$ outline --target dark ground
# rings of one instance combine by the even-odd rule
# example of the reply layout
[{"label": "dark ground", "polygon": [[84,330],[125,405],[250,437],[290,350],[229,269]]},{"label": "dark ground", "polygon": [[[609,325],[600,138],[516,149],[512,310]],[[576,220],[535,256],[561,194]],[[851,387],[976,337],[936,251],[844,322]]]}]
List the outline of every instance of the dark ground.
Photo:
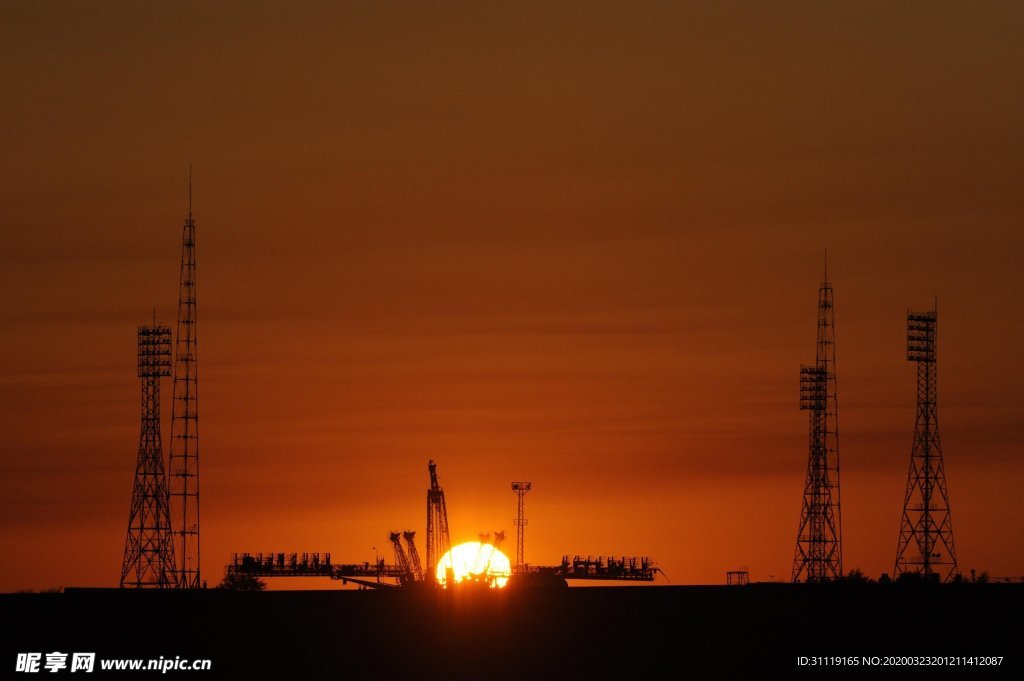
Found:
[{"label": "dark ground", "polygon": [[[328,591],[237,593],[211,590],[198,592],[81,591],[68,594],[0,594],[0,618],[6,631],[2,678],[31,678],[36,675],[14,674],[16,652],[96,652],[100,658],[210,658],[210,672],[170,672],[170,676],[215,679],[495,679],[784,678],[885,678],[914,676],[962,678],[1021,677],[1024,643],[1024,584],[810,586],[765,584],[742,587],[676,586],[418,594],[396,591]],[[797,666],[799,656],[854,655],[1004,656],[1003,667],[900,670],[859,667],[841,670]],[[98,666],[92,677],[158,678],[161,672],[100,672]],[[64,678],[68,670],[39,676]]]}]

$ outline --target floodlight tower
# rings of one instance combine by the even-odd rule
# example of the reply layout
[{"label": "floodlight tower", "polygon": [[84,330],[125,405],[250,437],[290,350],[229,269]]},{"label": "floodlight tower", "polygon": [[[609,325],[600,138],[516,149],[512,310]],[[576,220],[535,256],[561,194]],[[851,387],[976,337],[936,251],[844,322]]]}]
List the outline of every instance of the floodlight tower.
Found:
[{"label": "floodlight tower", "polygon": [[175,564],[167,482],[165,474],[160,426],[160,379],[170,375],[170,357],[171,331],[169,327],[156,324],[155,319],[153,326],[139,326],[138,331],[138,376],[141,380],[141,429],[135,478],[119,587],[150,588],[166,588],[175,586]]},{"label": "floodlight tower", "polygon": [[529,523],[524,516],[524,498],[527,492],[531,490],[532,486],[531,482],[513,482],[511,485],[512,490],[517,494],[517,516],[514,520],[517,530],[517,541],[515,573],[521,573],[525,570],[524,547],[524,540],[525,526]]},{"label": "floodlight tower", "polygon": [[200,588],[199,462],[197,368],[197,343],[195,225],[192,215],[191,198],[191,165],[189,171],[189,208],[183,231],[180,271],[177,329],[175,349],[170,460],[172,516],[176,522],[177,587],[183,589]]},{"label": "floodlight tower", "polygon": [[915,429],[896,560],[895,575],[914,573],[945,582],[950,581],[958,574],[958,570],[937,417],[937,360],[936,355],[937,309],[922,313],[908,311],[908,328],[907,359],[917,363],[917,401]]},{"label": "floodlight tower", "polygon": [[822,582],[837,579],[843,575],[842,557],[839,461],[833,291],[828,279],[826,262],[824,279],[819,289],[816,360],[814,366],[800,366],[800,409],[809,411],[809,442],[808,465],[791,581]]}]

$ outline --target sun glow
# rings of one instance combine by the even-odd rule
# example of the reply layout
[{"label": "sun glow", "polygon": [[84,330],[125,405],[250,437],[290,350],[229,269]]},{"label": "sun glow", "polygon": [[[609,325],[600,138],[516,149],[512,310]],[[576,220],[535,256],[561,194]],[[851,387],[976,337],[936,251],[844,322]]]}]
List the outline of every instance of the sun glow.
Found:
[{"label": "sun glow", "polygon": [[493,588],[505,587],[511,574],[511,566],[509,558],[492,544],[483,544],[479,542],[467,542],[454,547],[442,557],[436,568],[436,578],[439,585],[447,586],[448,569],[452,570],[454,582],[475,581],[487,584]]}]

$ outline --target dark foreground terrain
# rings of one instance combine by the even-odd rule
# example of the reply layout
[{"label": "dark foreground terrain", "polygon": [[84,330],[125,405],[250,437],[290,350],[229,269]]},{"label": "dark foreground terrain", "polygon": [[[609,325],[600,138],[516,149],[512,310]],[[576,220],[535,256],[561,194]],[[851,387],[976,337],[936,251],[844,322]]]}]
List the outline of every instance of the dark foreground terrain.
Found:
[{"label": "dark foreground terrain", "polygon": [[[555,590],[418,594],[395,591],[344,591],[237,593],[211,590],[189,593],[100,590],[55,594],[0,594],[0,617],[6,631],[2,678],[104,678],[160,678],[161,672],[95,671],[92,676],[65,671],[35,675],[14,673],[16,652],[97,652],[97,658],[209,658],[211,671],[169,672],[170,676],[214,679],[423,679],[734,678],[885,678],[914,676],[962,678],[1019,677],[1024,646],[1024,585],[967,584],[946,586],[898,585],[694,587],[582,588]],[[920,668],[915,672],[865,666],[861,657],[910,656],[1003,656],[1002,667]],[[846,671],[797,665],[798,656],[841,656],[857,656],[857,667]]]}]

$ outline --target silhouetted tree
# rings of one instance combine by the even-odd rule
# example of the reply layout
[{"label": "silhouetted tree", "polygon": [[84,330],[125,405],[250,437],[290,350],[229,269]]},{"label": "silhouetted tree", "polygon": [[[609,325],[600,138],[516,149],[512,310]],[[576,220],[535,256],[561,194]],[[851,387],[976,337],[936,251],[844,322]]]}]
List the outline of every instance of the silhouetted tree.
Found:
[{"label": "silhouetted tree", "polygon": [[920,574],[913,572],[903,572],[896,577],[895,582],[897,584],[915,584],[920,583],[923,581]]},{"label": "silhouetted tree", "polygon": [[223,590],[245,592],[265,591],[267,586],[264,581],[253,575],[232,572],[225,575],[224,579],[217,588]]},{"label": "silhouetted tree", "polygon": [[841,577],[837,581],[838,583],[851,584],[864,584],[873,583],[873,581],[858,568],[855,568],[846,575]]},{"label": "silhouetted tree", "polygon": [[898,584],[912,585],[925,584],[936,584],[940,583],[939,575],[935,573],[927,574],[920,572],[904,572],[898,576],[895,582]]}]

